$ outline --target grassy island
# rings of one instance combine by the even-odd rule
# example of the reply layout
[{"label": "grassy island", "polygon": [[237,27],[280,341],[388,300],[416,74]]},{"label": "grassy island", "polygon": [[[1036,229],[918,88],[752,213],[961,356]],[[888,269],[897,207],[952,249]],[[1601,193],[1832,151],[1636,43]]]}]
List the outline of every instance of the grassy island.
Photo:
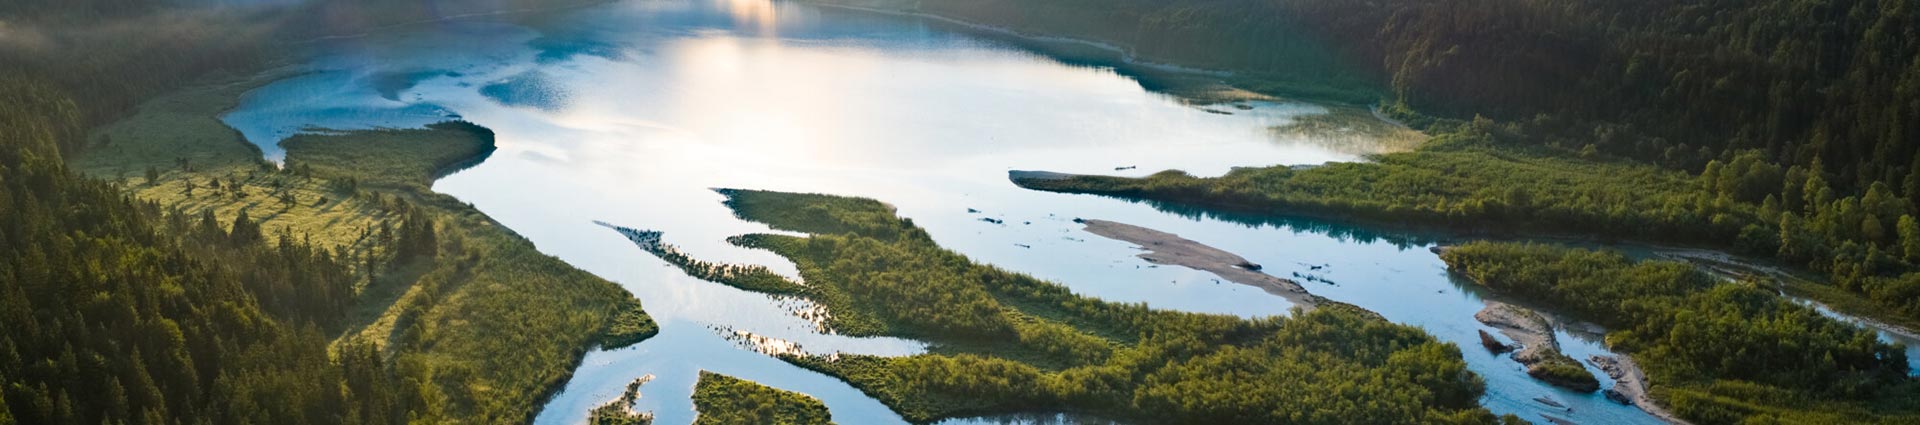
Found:
[{"label": "grassy island", "polygon": [[924,231],[879,201],[824,195],[725,189],[726,202],[740,217],[809,236],[758,234],[732,238],[736,244],[767,249],[794,260],[807,284],[799,294],[830,307],[830,326],[844,333],[912,337],[935,343],[931,354],[902,357],[846,355],[825,357],[785,356],[788,361],[842,378],[916,422],[988,414],[1061,411],[1169,422],[1267,423],[1332,423],[1416,421],[1447,423],[1494,423],[1503,420],[1476,405],[1484,384],[1466,368],[1457,347],[1355,307],[1331,303],[1295,316],[1249,320],[1228,316],[1154,310],[1138,304],[1113,303],[1074,295],[1066,287],[971,261],[936,245]]},{"label": "grassy island", "polygon": [[826,406],[818,400],[808,395],[769,387],[753,382],[702,370],[692,398],[699,416],[695,423],[701,425],[832,425],[831,416]]}]

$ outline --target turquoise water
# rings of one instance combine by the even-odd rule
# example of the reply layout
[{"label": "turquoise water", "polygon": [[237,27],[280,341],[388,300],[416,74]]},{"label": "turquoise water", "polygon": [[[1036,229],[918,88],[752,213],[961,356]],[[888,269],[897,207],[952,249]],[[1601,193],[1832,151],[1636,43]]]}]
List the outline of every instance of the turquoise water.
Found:
[{"label": "turquoise water", "polygon": [[[665,241],[706,260],[762,264],[793,275],[793,264],[768,253],[729,246],[725,237],[768,229],[735,219],[711,188],[732,187],[866,196],[892,203],[945,246],[984,262],[1062,283],[1080,294],[1162,308],[1256,317],[1288,313],[1290,303],[1255,288],[1220,282],[1209,273],[1144,263],[1136,247],[1083,232],[1072,218],[1102,218],[1168,231],[1245,256],[1275,275],[1312,274],[1309,291],[1376,311],[1460,345],[1469,365],[1488,381],[1487,407],[1537,420],[1547,412],[1585,423],[1652,423],[1637,409],[1538,383],[1507,358],[1488,354],[1476,344],[1483,295],[1447,274],[1427,235],[1309,220],[1275,220],[1173,212],[1117,199],[1024,191],[1006,181],[1006,171],[1019,169],[1133,175],[1174,168],[1215,176],[1235,166],[1355,161],[1379,148],[1364,136],[1273,131],[1304,117],[1341,112],[1339,107],[1283,99],[1201,107],[1149,90],[1112,68],[1053,59],[1007,41],[921,20],[758,0],[627,1],[558,13],[529,24],[457,21],[321,44],[299,74],[249,93],[224,119],[277,160],[279,139],[303,131],[417,126],[456,117],[495,129],[501,149],[483,164],[440,180],[434,189],[461,198],[533,241],[542,251],[629,288],[662,325],[662,335],[625,349],[593,351],[535,421],[544,424],[580,424],[589,408],[613,399],[635,377],[654,374],[638,404],[667,425],[693,420],[690,393],[698,370],[711,370],[822,398],[840,423],[898,423],[901,418],[846,384],[741,347],[726,336],[736,329],[796,342],[808,351],[903,355],[925,351],[919,341],[825,335],[791,312],[804,304],[689,278],[595,221],[664,232]],[[1567,332],[1562,348],[1579,358],[1607,351],[1593,339]],[[980,422],[1045,422],[1064,418],[1043,415],[976,419]],[[1544,395],[1575,408],[1571,414],[1531,401]]]}]

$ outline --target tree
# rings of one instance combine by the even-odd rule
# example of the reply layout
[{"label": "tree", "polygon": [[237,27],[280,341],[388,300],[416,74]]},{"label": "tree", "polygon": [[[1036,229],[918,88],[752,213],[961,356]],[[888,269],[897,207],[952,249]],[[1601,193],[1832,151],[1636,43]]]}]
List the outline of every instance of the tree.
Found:
[{"label": "tree", "polygon": [[229,235],[230,242],[237,245],[258,243],[263,240],[263,236],[258,224],[249,218],[248,210],[242,209],[233,222]]},{"label": "tree", "polygon": [[1896,225],[1902,254],[1902,260],[1911,263],[1920,263],[1920,221],[1909,215],[1901,215]]}]

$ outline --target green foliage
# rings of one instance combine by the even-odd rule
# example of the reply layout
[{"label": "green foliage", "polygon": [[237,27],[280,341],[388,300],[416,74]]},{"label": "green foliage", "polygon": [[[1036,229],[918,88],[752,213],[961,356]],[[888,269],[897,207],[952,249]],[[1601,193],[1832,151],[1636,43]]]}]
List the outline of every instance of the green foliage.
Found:
[{"label": "green foliage", "polygon": [[1662,389],[1653,393],[1681,415],[1703,423],[1729,423],[1770,418],[1809,423],[1833,422],[1822,418],[1846,418],[1841,422],[1908,423],[1920,419],[1920,385],[1907,378],[1906,356],[1900,349],[1877,341],[1873,332],[1822,316],[1814,310],[1786,300],[1750,282],[1722,283],[1684,263],[1665,261],[1632,262],[1617,252],[1573,249],[1534,244],[1477,242],[1445,250],[1442,255],[1449,268],[1497,291],[1541,302],[1616,330],[1608,335],[1609,344],[1638,358]]},{"label": "green foliage", "polygon": [[633,405],[640,396],[641,386],[652,380],[652,375],[646,375],[629,383],[621,396],[612,401],[590,410],[587,422],[592,425],[650,425],[653,420],[652,412],[638,412],[633,409]]},{"label": "green foliage", "polygon": [[1517,127],[1483,120],[1472,123],[1434,125],[1443,132],[1417,151],[1374,156],[1373,162],[1332,164],[1302,169],[1290,167],[1239,168],[1217,178],[1201,178],[1170,170],[1139,179],[1082,175],[1057,179],[1018,178],[1015,183],[1031,189],[1099,194],[1272,214],[1306,215],[1432,226],[1487,233],[1545,233],[1705,245],[1779,259],[1831,274],[1836,285],[1911,320],[1920,320],[1920,274],[1915,274],[1917,258],[1906,257],[1907,245],[1920,252],[1920,224],[1913,223],[1909,201],[1878,182],[1860,196],[1834,197],[1819,168],[1790,167],[1784,171],[1748,152],[1724,164],[1715,160],[1698,176],[1625,161],[1576,160],[1555,149],[1520,147],[1517,143],[1538,138]]},{"label": "green foliage", "polygon": [[1570,232],[1678,241],[1714,241],[1739,232],[1741,224],[1759,222],[1758,212],[1741,208],[1749,205],[1719,203],[1687,174],[1623,162],[1590,162],[1561,157],[1542,150],[1518,148],[1495,143],[1493,131],[1470,128],[1438,136],[1417,151],[1375,156],[1372,162],[1336,163],[1304,168],[1285,167],[1238,168],[1219,178],[1201,178],[1170,170],[1139,179],[1082,175],[1059,179],[1017,178],[1016,183],[1029,189],[1101,194],[1203,205],[1265,213],[1354,218],[1373,221],[1422,224],[1468,230]]},{"label": "green foliage", "polygon": [[[228,423],[398,423],[399,416],[383,416],[372,422],[359,415],[367,394],[343,391],[350,377],[378,376],[379,365],[329,361],[326,334],[340,328],[343,309],[352,300],[350,273],[328,251],[282,237],[277,244],[263,243],[256,233],[236,240],[217,222],[194,221],[178,214],[165,215],[156,205],[129,200],[109,184],[77,177],[63,166],[59,147],[78,137],[79,120],[70,102],[41,82],[0,77],[0,96],[8,96],[0,127],[0,218],[0,287],[0,361],[0,422],[46,424],[217,422]],[[398,382],[381,378],[378,387],[398,386]]]},{"label": "green foliage", "polygon": [[1837,195],[1862,193],[1874,182],[1886,183],[1908,199],[1920,198],[1920,146],[1912,143],[1920,128],[1920,9],[1908,2],[1873,0],[1795,0],[1679,2],[1592,0],[1371,0],[1088,0],[1032,1],[1002,0],[818,0],[925,12],[1040,34],[1096,39],[1121,45],[1148,59],[1233,71],[1262,80],[1306,80],[1324,85],[1385,87],[1388,108],[1409,108],[1462,119],[1483,115],[1515,122],[1552,118],[1528,127],[1548,143],[1699,171],[1709,161],[1757,150],[1766,162],[1811,167],[1824,160]]},{"label": "green foliage", "polygon": [[[676,266],[691,277],[725,284],[752,291],[774,294],[797,294],[807,291],[805,286],[791,281],[762,265],[744,265],[711,263],[694,258],[661,241],[662,232],[641,230],[598,223],[620,232],[643,249],[667,262]],[[737,239],[734,243],[746,243]]]},{"label": "green foliage", "polygon": [[1138,304],[1118,304],[1074,295],[1063,286],[983,265],[938,247],[924,231],[893,215],[892,208],[872,200],[819,195],[730,190],[728,203],[742,218],[764,222],[777,229],[811,233],[810,237],[751,235],[734,239],[742,245],[769,249],[793,260],[808,284],[804,296],[826,305],[834,318],[828,324],[841,332],[908,336],[934,342],[934,353],[903,357],[843,355],[828,357],[786,356],[793,363],[841,377],[917,423],[968,415],[1041,411],[1078,411],[1160,422],[1248,423],[1320,423],[1397,422],[1492,423],[1500,420],[1476,405],[1483,383],[1464,367],[1458,348],[1351,306],[1329,304],[1298,316],[1248,320],[1227,316],[1152,310]]},{"label": "green foliage", "polygon": [[1592,373],[1588,371],[1575,360],[1560,354],[1548,360],[1529,366],[1526,372],[1531,376],[1552,384],[1584,392],[1595,391],[1599,389],[1599,383]]},{"label": "green foliage", "polygon": [[752,382],[702,370],[693,395],[694,406],[699,413],[696,425],[824,425],[833,423],[827,407],[820,401],[804,394],[776,389]]},{"label": "green foliage", "polygon": [[[390,249],[375,253],[380,263],[421,265],[424,269],[397,298],[386,301],[377,318],[352,331],[356,338],[390,342],[398,375],[421,385],[419,398],[432,401],[412,406],[414,416],[439,421],[517,422],[531,417],[546,393],[562,385],[585,350],[596,344],[611,347],[636,342],[657,333],[657,325],[641,311],[638,301],[620,287],[537,251],[531,244],[455,198],[431,192],[427,185],[438,170],[467,162],[492,152],[492,132],[470,124],[450,123],[417,130],[384,130],[311,137],[287,145],[289,168],[301,167],[321,179],[351,178],[398,216],[397,227],[377,234],[393,234]],[[369,150],[383,153],[383,158],[364,157]]]},{"label": "green foliage", "polygon": [[359,131],[336,134],[299,134],[282,141],[281,145],[287,152],[287,167],[306,170],[319,176],[352,178],[356,185],[427,186],[437,178],[482,161],[495,150],[494,135],[491,130],[465,121],[447,121],[429,125],[427,130],[381,130]]}]

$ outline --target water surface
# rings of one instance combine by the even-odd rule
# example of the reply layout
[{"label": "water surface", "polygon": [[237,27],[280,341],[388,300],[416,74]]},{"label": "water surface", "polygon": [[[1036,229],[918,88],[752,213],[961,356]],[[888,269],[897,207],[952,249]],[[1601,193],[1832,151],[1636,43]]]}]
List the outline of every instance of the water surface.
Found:
[{"label": "water surface", "polygon": [[[1062,283],[1080,294],[1161,308],[1255,317],[1289,313],[1284,299],[1189,269],[1153,266],[1135,257],[1136,247],[1083,232],[1073,217],[1108,219],[1168,231],[1245,256],[1277,275],[1310,274],[1309,291],[1367,308],[1460,345],[1469,365],[1488,381],[1487,407],[1533,419],[1546,412],[1588,423],[1650,423],[1638,410],[1538,383],[1509,359],[1477,348],[1481,296],[1449,276],[1422,236],[1309,221],[1248,221],[1169,213],[1147,205],[1106,198],[1024,191],[1006,182],[1008,169],[1132,175],[1173,168],[1214,176],[1237,166],[1355,161],[1378,148],[1365,134],[1274,131],[1299,120],[1354,110],[1284,99],[1200,107],[1144,88],[1110,68],[1054,60],[995,37],[981,37],[922,20],[755,0],[630,0],[559,13],[531,24],[461,21],[325,44],[305,67],[309,72],[253,91],[224,119],[278,160],[280,138],[315,129],[411,127],[458,117],[495,130],[501,148],[485,163],[437,182],[434,189],[465,200],[534,242],[542,251],[629,288],[663,326],[661,335],[629,348],[593,352],[535,421],[544,424],[580,424],[589,408],[612,399],[635,377],[654,374],[639,403],[666,424],[691,422],[691,382],[702,368],[820,397],[841,423],[893,423],[901,418],[842,382],[750,351],[723,337],[735,329],[790,340],[810,351],[903,355],[925,351],[918,341],[824,335],[790,313],[799,304],[689,278],[595,221],[665,232],[664,240],[703,260],[764,264],[791,275],[794,266],[777,255],[727,246],[725,237],[769,229],[735,219],[710,188],[731,187],[866,196],[892,203],[944,245],[980,261]],[[1597,341],[1563,334],[1564,349],[1578,356],[1607,352]],[[1544,395],[1576,408],[1571,415],[1531,401]]]}]

